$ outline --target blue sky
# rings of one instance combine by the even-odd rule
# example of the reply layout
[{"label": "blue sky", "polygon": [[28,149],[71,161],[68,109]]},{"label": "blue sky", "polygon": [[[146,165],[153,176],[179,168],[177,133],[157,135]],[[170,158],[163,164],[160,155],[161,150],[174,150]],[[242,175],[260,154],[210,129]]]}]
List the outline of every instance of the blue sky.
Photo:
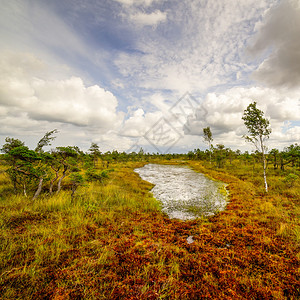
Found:
[{"label": "blue sky", "polygon": [[211,126],[215,144],[223,144],[234,149],[252,149],[241,139],[246,130],[241,119],[244,110],[250,102],[256,101],[271,122],[272,132],[269,142],[269,148],[281,148],[300,141],[300,40],[300,1],[254,0],[233,1],[213,0],[56,0],[0,0],[0,36],[2,42],[0,46],[0,145],[6,136],[19,138],[32,148],[45,132],[57,128],[59,133],[53,146],[64,145],[76,145],[86,151],[92,142],[98,143],[102,151],[115,150],[124,151],[142,148],[151,152],[184,152],[198,148],[205,149],[202,134],[203,127]]}]

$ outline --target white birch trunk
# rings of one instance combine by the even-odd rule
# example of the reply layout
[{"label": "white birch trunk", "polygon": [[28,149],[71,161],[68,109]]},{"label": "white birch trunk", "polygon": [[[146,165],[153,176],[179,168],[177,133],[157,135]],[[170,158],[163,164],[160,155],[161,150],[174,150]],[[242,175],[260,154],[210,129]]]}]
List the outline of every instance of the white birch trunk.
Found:
[{"label": "white birch trunk", "polygon": [[268,186],[267,182],[266,169],[267,165],[266,167],[266,161],[265,157],[264,146],[262,138],[262,136],[260,136],[260,141],[262,154],[263,164],[263,174],[264,180],[265,190],[268,194]]}]

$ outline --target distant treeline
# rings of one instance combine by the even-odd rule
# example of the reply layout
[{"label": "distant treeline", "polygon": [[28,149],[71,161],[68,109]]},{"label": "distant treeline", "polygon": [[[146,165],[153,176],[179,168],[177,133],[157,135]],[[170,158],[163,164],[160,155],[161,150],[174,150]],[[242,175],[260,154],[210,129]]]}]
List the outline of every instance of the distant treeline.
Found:
[{"label": "distant treeline", "polygon": [[[71,190],[73,196],[78,186],[90,181],[104,181],[112,170],[113,165],[118,162],[137,161],[169,160],[173,159],[188,160],[197,160],[209,162],[212,168],[222,168],[227,164],[231,165],[236,160],[244,164],[254,164],[262,160],[262,154],[258,151],[251,153],[247,151],[243,153],[239,150],[234,151],[220,144],[213,146],[212,144],[208,150],[204,150],[196,149],[185,154],[175,154],[147,153],[141,148],[139,152],[119,152],[115,150],[102,153],[99,147],[96,143],[92,143],[90,148],[87,152],[81,151],[77,146],[57,147],[49,151],[44,151],[44,146],[49,146],[55,137],[54,134],[58,132],[54,130],[46,133],[42,139],[38,142],[37,147],[33,150],[29,149],[23,142],[17,139],[7,137],[2,148],[1,162],[4,170],[8,175],[12,183],[12,188],[14,193],[22,193],[26,196],[30,194],[33,199],[37,198],[41,192],[51,194],[60,192],[62,188],[67,188]],[[300,146],[297,144],[292,144],[281,151],[273,149],[267,153],[266,157],[268,166],[284,171],[285,167],[289,166],[295,169],[300,169]]]}]

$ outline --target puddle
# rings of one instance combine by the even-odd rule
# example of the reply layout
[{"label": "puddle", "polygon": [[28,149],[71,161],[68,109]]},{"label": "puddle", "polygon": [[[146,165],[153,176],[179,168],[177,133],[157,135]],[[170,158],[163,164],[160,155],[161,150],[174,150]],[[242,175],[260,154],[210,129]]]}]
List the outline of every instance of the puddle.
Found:
[{"label": "puddle", "polygon": [[170,218],[175,218],[183,220],[189,220],[204,216],[211,216],[225,209],[227,202],[227,197],[226,184],[221,182],[215,181],[210,179],[201,173],[198,173],[185,166],[150,164],[148,164],[141,168],[135,169],[135,172],[138,173],[143,180],[150,182],[156,186],[151,191],[156,199],[162,202],[162,211],[166,213]]}]

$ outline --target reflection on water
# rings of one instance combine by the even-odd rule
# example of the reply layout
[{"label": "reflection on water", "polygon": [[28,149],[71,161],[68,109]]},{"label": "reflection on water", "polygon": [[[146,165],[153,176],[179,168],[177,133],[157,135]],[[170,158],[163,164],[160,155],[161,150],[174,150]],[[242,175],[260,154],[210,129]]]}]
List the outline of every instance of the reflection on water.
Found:
[{"label": "reflection on water", "polygon": [[194,171],[187,167],[183,166],[149,164],[135,170],[143,179],[156,185],[151,191],[156,199],[160,200],[162,204],[162,210],[167,213],[170,218],[176,218],[184,220],[194,219],[201,216],[207,216],[212,215],[220,211],[225,209],[227,202],[226,203],[225,183],[214,181],[202,174]]}]

